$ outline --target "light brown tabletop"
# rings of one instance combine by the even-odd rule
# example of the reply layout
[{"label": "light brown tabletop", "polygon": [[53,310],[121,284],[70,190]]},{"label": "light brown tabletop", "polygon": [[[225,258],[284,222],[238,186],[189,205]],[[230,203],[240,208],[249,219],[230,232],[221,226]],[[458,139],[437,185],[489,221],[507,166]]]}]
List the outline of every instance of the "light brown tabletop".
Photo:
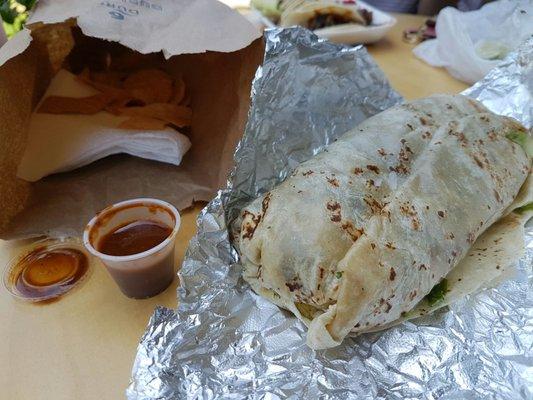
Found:
[{"label": "light brown tabletop", "polygon": [[[149,300],[131,300],[122,295],[101,265],[96,261],[89,278],[80,288],[56,302],[45,305],[33,305],[16,301],[4,289],[0,289],[0,398],[14,400],[121,399],[128,384],[138,342],[156,305],[175,308],[177,279],[165,292]],[[397,14],[398,23],[381,42],[367,47],[390,80],[395,89],[408,99],[423,97],[435,93],[457,93],[465,89],[466,85],[454,79],[444,70],[431,67],[412,56],[412,45],[402,42],[401,33],[404,29],[421,25],[425,17]],[[182,225],[177,241],[176,251],[177,259],[176,268],[180,266],[189,240],[196,231],[195,220],[203,205],[196,205],[182,213]],[[0,242],[0,265],[4,265],[24,242]]]}]

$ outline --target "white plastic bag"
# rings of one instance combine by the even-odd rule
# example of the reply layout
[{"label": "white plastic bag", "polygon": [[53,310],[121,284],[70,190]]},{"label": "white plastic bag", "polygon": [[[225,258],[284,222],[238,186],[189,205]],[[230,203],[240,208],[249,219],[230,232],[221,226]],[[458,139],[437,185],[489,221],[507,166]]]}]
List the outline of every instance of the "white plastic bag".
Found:
[{"label": "white plastic bag", "polygon": [[513,50],[522,42],[533,34],[533,0],[501,0],[486,5],[477,11],[461,12],[454,8],[447,7],[438,14],[436,27],[437,39],[426,41],[417,46],[413,51],[416,56],[431,65],[446,68],[451,75],[458,79],[469,83],[473,83],[481,79],[504,58],[507,53]]}]

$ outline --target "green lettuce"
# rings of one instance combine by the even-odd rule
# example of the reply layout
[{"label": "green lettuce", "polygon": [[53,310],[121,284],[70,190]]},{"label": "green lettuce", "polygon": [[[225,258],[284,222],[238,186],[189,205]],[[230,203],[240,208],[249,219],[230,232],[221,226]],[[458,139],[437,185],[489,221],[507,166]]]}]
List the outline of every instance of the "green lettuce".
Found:
[{"label": "green lettuce", "polygon": [[524,150],[528,156],[533,157],[533,140],[527,132],[519,131],[512,131],[506,135],[506,138],[520,145]]},{"label": "green lettuce", "polygon": [[533,202],[527,204],[515,209],[514,212],[521,214],[526,212],[529,211],[533,211]]},{"label": "green lettuce", "polygon": [[432,306],[437,303],[443,300],[445,295],[448,290],[448,283],[447,279],[443,278],[437,285],[435,285],[425,298],[430,306]]},{"label": "green lettuce", "polygon": [[281,11],[279,6],[281,2],[278,0],[251,0],[251,6],[258,10],[262,14],[266,17],[274,21],[275,22],[279,19],[281,15]]}]

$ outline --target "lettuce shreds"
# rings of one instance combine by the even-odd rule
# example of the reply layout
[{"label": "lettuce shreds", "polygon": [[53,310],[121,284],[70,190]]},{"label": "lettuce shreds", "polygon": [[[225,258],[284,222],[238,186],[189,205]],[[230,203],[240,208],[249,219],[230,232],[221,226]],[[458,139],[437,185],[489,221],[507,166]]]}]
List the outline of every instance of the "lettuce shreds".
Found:
[{"label": "lettuce shreds", "polygon": [[261,12],[264,16],[275,21],[276,21],[280,18],[281,12],[279,5],[279,0],[251,0],[251,5],[256,9]]},{"label": "lettuce shreds", "polygon": [[430,306],[432,306],[437,303],[443,300],[448,289],[448,283],[447,279],[443,278],[437,285],[435,285],[425,298]]},{"label": "lettuce shreds", "polygon": [[533,157],[533,140],[527,132],[517,131],[512,131],[506,135],[506,138],[520,145],[524,150],[528,156]]},{"label": "lettuce shreds", "polygon": [[533,202],[531,202],[514,210],[515,212],[520,214],[524,213],[528,211],[533,211]]}]

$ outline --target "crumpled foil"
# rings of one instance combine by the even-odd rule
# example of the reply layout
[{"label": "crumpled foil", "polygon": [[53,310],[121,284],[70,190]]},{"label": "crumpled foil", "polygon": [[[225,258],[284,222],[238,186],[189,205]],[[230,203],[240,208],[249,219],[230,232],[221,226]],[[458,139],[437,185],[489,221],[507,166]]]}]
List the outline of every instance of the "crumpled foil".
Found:
[{"label": "crumpled foil", "polygon": [[528,128],[533,128],[533,37],[531,37],[520,45],[518,49],[507,57],[498,67],[492,70],[481,80],[463,92],[462,94],[477,99],[493,112],[515,118]]},{"label": "crumpled foil", "polygon": [[[533,385],[533,272],[533,227],[527,228],[527,249],[514,278],[496,288],[472,295],[435,313],[384,331],[347,339],[336,349],[312,351],[305,344],[305,326],[293,316],[253,293],[241,277],[241,268],[227,228],[241,207],[285,178],[297,164],[315,154],[323,147],[357,123],[401,101],[363,47],[347,48],[322,41],[302,28],[266,31],[266,53],[264,65],[258,71],[252,88],[252,105],[245,134],[235,154],[236,168],[227,186],[198,216],[198,233],[191,241],[180,272],[179,307],[177,311],[157,307],[139,346],[127,395],[130,400],[159,399],[466,399],[488,398],[509,399],[531,398]],[[470,89],[488,98],[492,92],[507,97],[506,87],[519,97],[517,78],[522,80],[511,62],[491,74],[499,89],[489,89],[491,81]],[[509,109],[508,102],[494,102],[493,110]],[[524,122],[530,121],[531,115],[515,115]],[[522,106],[523,97],[512,99],[513,104]]]}]

